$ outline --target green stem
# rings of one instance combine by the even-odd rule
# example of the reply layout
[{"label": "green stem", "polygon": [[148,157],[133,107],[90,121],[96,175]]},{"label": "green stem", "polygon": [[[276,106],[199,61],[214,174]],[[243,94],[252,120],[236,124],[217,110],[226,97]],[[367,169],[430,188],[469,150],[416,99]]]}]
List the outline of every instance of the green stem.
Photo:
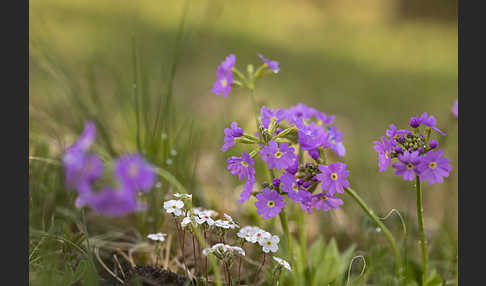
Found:
[{"label": "green stem", "polygon": [[396,270],[399,277],[401,277],[402,268],[400,254],[393,236],[389,230],[382,222],[366,204],[359,196],[355,191],[350,188],[344,188],[347,193],[358,203],[363,210],[378,226],[382,231],[389,243],[392,249],[394,255],[396,266]]},{"label": "green stem", "polygon": [[256,101],[255,90],[253,89],[249,89],[253,107],[254,111],[255,119],[256,124],[257,132],[260,132],[258,119],[259,115],[257,102]]},{"label": "green stem", "polygon": [[419,229],[419,233],[422,256],[423,269],[422,280],[422,285],[425,285],[427,276],[427,251],[426,240],[424,230],[423,213],[422,198],[421,185],[420,180],[418,176],[416,176],[416,192],[417,200],[416,198],[417,204],[417,217]]},{"label": "green stem", "polygon": [[290,238],[288,225],[288,221],[286,213],[284,207],[279,214],[279,216],[283,231],[284,231],[284,235],[286,239],[286,249],[285,253],[286,253],[290,263],[292,264],[292,256],[290,252],[291,248],[290,247]]}]

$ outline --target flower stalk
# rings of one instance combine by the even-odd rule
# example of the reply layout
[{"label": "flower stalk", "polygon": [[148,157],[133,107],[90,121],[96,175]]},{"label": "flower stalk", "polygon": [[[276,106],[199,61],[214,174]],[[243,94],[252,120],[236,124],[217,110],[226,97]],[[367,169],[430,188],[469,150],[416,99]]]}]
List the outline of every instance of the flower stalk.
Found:
[{"label": "flower stalk", "polygon": [[425,235],[424,228],[423,213],[422,198],[421,183],[419,177],[420,176],[416,176],[416,185],[415,183],[416,189],[417,217],[419,230],[419,234],[422,256],[423,271],[422,276],[422,285],[426,285],[427,277],[428,265],[427,248]]}]

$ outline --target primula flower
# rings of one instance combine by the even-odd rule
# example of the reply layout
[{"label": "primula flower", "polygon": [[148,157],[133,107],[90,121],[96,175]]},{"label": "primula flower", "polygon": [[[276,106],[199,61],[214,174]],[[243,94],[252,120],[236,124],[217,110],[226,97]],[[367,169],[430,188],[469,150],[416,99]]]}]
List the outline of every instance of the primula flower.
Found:
[{"label": "primula flower", "polygon": [[262,60],[274,73],[278,73],[280,71],[279,64],[277,61],[271,61],[265,58],[262,54],[258,54],[258,55]]},{"label": "primula flower", "polygon": [[225,144],[222,146],[221,150],[223,151],[227,151],[227,150],[235,145],[235,138],[237,138],[243,136],[243,129],[238,127],[236,122],[232,122],[231,127],[232,128],[225,128],[224,132],[225,134],[224,140]]},{"label": "primula flower", "polygon": [[307,191],[302,191],[300,195],[301,199],[300,203],[302,211],[306,211],[310,214],[312,214],[313,209],[321,209],[326,212],[332,209],[338,209],[340,204],[341,206],[344,202],[338,197],[323,193],[313,195]]},{"label": "primula flower", "polygon": [[328,141],[330,143],[330,147],[339,157],[343,157],[345,155],[346,151],[344,146],[342,142],[342,133],[337,130],[337,127],[333,126],[332,127],[328,129],[329,136]]},{"label": "primula flower", "polygon": [[275,216],[280,213],[281,210],[286,204],[282,196],[277,193],[276,191],[272,191],[268,188],[264,188],[262,192],[256,195],[256,200],[255,205],[257,208],[257,213],[262,216],[263,219],[267,219]]},{"label": "primula flower", "polygon": [[261,121],[264,127],[267,129],[269,128],[269,125],[273,117],[274,118],[275,118],[277,124],[278,124],[283,120],[285,120],[287,115],[286,116],[287,111],[285,109],[281,108],[277,110],[278,109],[268,109],[267,107],[263,106],[261,108]]},{"label": "primula flower", "polygon": [[79,149],[70,149],[65,152],[63,158],[63,162],[65,169],[66,185],[69,187],[74,187],[78,189],[79,192],[82,188],[81,184],[82,185],[90,184],[96,180],[100,178],[103,173],[104,169],[103,163],[100,157],[94,154],[89,154],[79,151]]},{"label": "primula flower", "polygon": [[436,123],[436,118],[432,115],[428,116],[427,112],[424,112],[419,118],[418,116],[410,118],[410,124],[413,128],[417,128],[422,124],[431,128],[432,129],[445,136],[446,134],[437,128],[435,127]]},{"label": "primula flower", "polygon": [[127,154],[120,157],[115,163],[115,174],[125,186],[129,188],[134,190],[146,192],[150,190],[155,183],[156,175],[152,166],[145,161],[144,157],[139,154]]},{"label": "primula flower", "polygon": [[394,124],[390,124],[389,129],[386,130],[386,136],[388,136],[390,138],[394,138],[395,135],[403,135],[407,133],[407,131],[406,129],[402,129],[398,130]]},{"label": "primula flower", "polygon": [[285,169],[293,165],[294,161],[296,161],[297,157],[294,152],[294,148],[289,146],[286,142],[278,144],[278,143],[274,141],[270,141],[267,146],[263,147],[263,148],[260,152],[261,157],[263,161],[267,162],[268,168],[273,169]]},{"label": "primula flower", "polygon": [[388,140],[383,136],[382,135],[381,141],[374,141],[374,148],[377,153],[378,151],[378,160],[380,173],[386,170],[390,164],[391,162],[391,151],[393,150],[394,146],[393,142],[396,142],[392,139]]},{"label": "primula flower", "polygon": [[334,115],[330,115],[328,116],[323,112],[317,112],[316,110],[315,114],[314,114],[317,120],[317,124],[322,125],[328,125],[332,124],[335,118],[335,116]]},{"label": "primula flower", "polygon": [[166,238],[167,234],[163,233],[158,232],[160,233],[151,234],[147,235],[147,238],[151,239],[151,240],[163,242],[165,241],[165,236]]},{"label": "primula flower", "polygon": [[82,133],[78,139],[70,148],[78,150],[84,152],[88,151],[91,146],[96,138],[96,127],[94,123],[90,121],[86,121],[88,122],[85,122],[84,128]]},{"label": "primula flower", "polygon": [[261,243],[259,242],[262,247],[263,252],[267,253],[271,251],[272,252],[274,253],[278,251],[278,244],[280,240],[278,236],[276,235],[264,235],[262,241],[261,239]]},{"label": "primula flower", "polygon": [[122,216],[132,212],[145,209],[145,205],[138,203],[132,191],[125,187],[121,187],[116,189],[109,187],[105,187],[99,193],[94,193],[88,203],[95,211],[104,215],[113,217],[118,216]]},{"label": "primula flower", "polygon": [[443,182],[443,177],[448,177],[452,167],[449,163],[449,159],[442,157],[443,151],[440,149],[436,151],[430,151],[424,155],[421,162],[417,168],[419,172],[419,177],[421,181],[427,180],[430,185]]},{"label": "primula flower", "polygon": [[234,175],[238,175],[238,180],[242,180],[245,178],[253,178],[255,173],[255,171],[253,167],[254,163],[254,160],[252,159],[248,153],[244,152],[241,157],[232,156],[231,158],[227,160],[228,165],[226,169],[230,170],[230,173]]},{"label": "primula flower", "polygon": [[256,181],[254,177],[250,177],[252,178],[248,178],[244,185],[243,190],[240,195],[240,199],[238,201],[239,203],[243,203],[250,198],[252,193],[253,187]]},{"label": "primula flower", "polygon": [[451,109],[452,114],[453,114],[456,119],[458,118],[458,100],[456,99]]},{"label": "primula flower", "polygon": [[290,271],[291,271],[291,267],[289,263],[283,259],[279,258],[280,257],[273,256],[273,259],[281,266]]},{"label": "primula flower", "polygon": [[327,190],[330,195],[332,195],[336,192],[340,193],[344,193],[343,187],[349,187],[349,181],[346,180],[350,172],[346,168],[346,164],[339,162],[334,163],[330,163],[328,166],[322,165],[317,166],[322,173],[316,175],[317,179],[322,182],[322,190]]},{"label": "primula flower", "polygon": [[304,104],[300,103],[295,106],[289,108],[287,112],[287,120],[292,123],[296,125],[300,123],[304,123],[304,120],[307,120],[312,118],[317,112],[314,108],[311,108]]},{"label": "primula flower", "polygon": [[395,170],[395,174],[402,177],[405,180],[412,181],[418,173],[417,168],[418,164],[422,161],[418,151],[413,152],[405,151],[404,150],[403,154],[399,154],[398,157],[399,161],[393,164],[392,166]]},{"label": "primula flower", "polygon": [[182,209],[184,206],[184,204],[182,200],[170,200],[164,202],[164,207],[167,213],[171,213],[176,216],[181,216],[183,213]]},{"label": "primula flower", "polygon": [[222,93],[226,99],[231,89],[231,85],[234,81],[232,75],[232,68],[234,67],[236,60],[235,56],[231,53],[220,65],[217,69],[217,81],[215,82],[211,91],[218,95]]},{"label": "primula flower", "polygon": [[284,172],[282,176],[280,178],[280,188],[287,193],[288,197],[293,200],[297,202],[299,202],[301,199],[300,193],[302,189],[300,185],[298,185],[296,179],[294,175],[287,172]]},{"label": "primula flower", "polygon": [[315,123],[316,122],[312,122],[308,125],[300,123],[295,125],[298,127],[298,142],[303,150],[307,150],[313,159],[317,159],[319,155],[318,150],[319,147],[326,148],[330,146],[329,138],[330,134],[326,132],[322,126]]}]

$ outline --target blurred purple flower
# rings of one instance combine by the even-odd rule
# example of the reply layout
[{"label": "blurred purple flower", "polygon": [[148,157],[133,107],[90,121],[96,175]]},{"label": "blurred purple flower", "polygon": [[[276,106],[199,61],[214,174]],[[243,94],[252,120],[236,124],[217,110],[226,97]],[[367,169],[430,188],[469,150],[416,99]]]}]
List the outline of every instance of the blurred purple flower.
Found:
[{"label": "blurred purple flower", "polygon": [[127,154],[120,157],[115,163],[115,174],[124,186],[130,190],[146,192],[150,190],[155,183],[156,175],[153,166],[146,162],[143,156],[139,154]]},{"label": "blurred purple flower", "polygon": [[99,192],[95,194],[91,197],[89,201],[89,205],[94,209],[94,211],[110,217],[122,216],[135,211],[144,210],[146,206],[137,202],[136,197],[132,190],[131,190],[123,186],[121,188],[115,189],[111,187],[106,187]]},{"label": "blurred purple flower", "polygon": [[265,58],[262,54],[258,54],[258,55],[262,60],[274,73],[278,73],[280,71],[279,64],[277,61],[271,61]]},{"label": "blurred purple flower", "polygon": [[284,208],[286,204],[282,196],[277,193],[276,191],[272,191],[268,188],[264,188],[262,192],[256,195],[256,200],[255,205],[257,208],[257,213],[262,216],[263,219],[267,219],[275,216],[279,214],[282,208]]},{"label": "blurred purple flower", "polygon": [[274,141],[270,141],[266,147],[265,145],[260,152],[261,158],[264,161],[268,163],[268,168],[273,169],[285,169],[293,165],[297,158],[294,152],[294,148],[288,146],[288,143],[284,142],[279,144]]},{"label": "blurred purple flower", "polygon": [[335,192],[342,193],[344,192],[344,187],[349,187],[349,181],[346,180],[350,172],[346,168],[346,164],[339,162],[331,163],[327,166],[323,165],[319,165],[318,168],[322,173],[316,175],[317,179],[322,182],[322,190],[327,190],[330,195],[334,195]]},{"label": "blurred purple flower", "polygon": [[399,161],[393,164],[392,166],[395,170],[395,174],[402,177],[405,180],[412,181],[418,173],[417,167],[421,161],[421,156],[419,156],[419,152],[417,151],[411,153],[408,151],[404,151],[403,154],[399,154],[398,157]]},{"label": "blurred purple flower", "polygon": [[443,182],[443,177],[448,177],[452,167],[449,163],[449,159],[442,157],[443,151],[440,149],[436,151],[430,151],[424,155],[421,162],[417,168],[419,172],[419,176],[421,181],[427,180],[430,185]]},{"label": "blurred purple flower", "polygon": [[225,143],[222,147],[222,151],[227,151],[227,150],[235,145],[235,141],[234,139],[242,136],[243,134],[243,129],[238,127],[236,122],[232,122],[231,127],[232,128],[225,128],[224,131],[225,135],[224,139]]},{"label": "blurred purple flower", "polygon": [[456,99],[451,109],[452,113],[457,120],[458,117],[458,100]]},{"label": "blurred purple flower", "polygon": [[316,118],[318,121],[317,123],[319,124],[328,125],[332,124],[335,118],[335,116],[334,115],[330,115],[328,116],[323,112],[317,112],[317,110],[314,114]]},{"label": "blurred purple flower", "polygon": [[233,79],[232,74],[233,73],[224,71],[224,69],[218,68],[217,73],[217,81],[213,83],[213,88],[210,90],[217,95],[219,95],[222,93],[225,98],[226,98],[231,90],[231,84],[232,84],[234,80]]}]

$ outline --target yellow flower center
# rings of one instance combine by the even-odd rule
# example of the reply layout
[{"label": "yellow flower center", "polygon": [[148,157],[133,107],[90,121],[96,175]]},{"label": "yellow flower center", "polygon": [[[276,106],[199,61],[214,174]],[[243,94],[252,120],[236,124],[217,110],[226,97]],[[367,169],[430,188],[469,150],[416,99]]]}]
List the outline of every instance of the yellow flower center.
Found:
[{"label": "yellow flower center", "polygon": [[387,151],[385,154],[386,159],[390,158],[389,157],[389,153]]},{"label": "yellow flower center", "polygon": [[431,169],[435,169],[437,167],[437,163],[435,162],[431,162],[430,161],[429,166]]},{"label": "yellow flower center", "polygon": [[324,200],[328,200],[328,197],[326,196],[322,196],[321,199]]},{"label": "yellow flower center", "polygon": [[409,163],[406,165],[409,170],[412,170],[413,169],[413,165],[410,163]]},{"label": "yellow flower center", "polygon": [[268,201],[267,204],[268,207],[274,207],[275,204],[274,201]]},{"label": "yellow flower center", "polygon": [[174,204],[172,207],[173,209],[177,209],[177,208]]},{"label": "yellow flower center", "polygon": [[279,151],[277,152],[276,152],[274,156],[276,157],[274,158],[281,158],[283,154],[281,154],[283,153]]},{"label": "yellow flower center", "polygon": [[332,173],[331,175],[331,179],[335,181],[335,179],[336,181],[338,177],[337,173]]},{"label": "yellow flower center", "polygon": [[298,192],[298,188],[296,184],[294,184],[293,183],[292,188],[295,192]]},{"label": "yellow flower center", "polygon": [[248,163],[246,161],[242,161],[241,163],[244,167],[248,167]]},{"label": "yellow flower center", "polygon": [[228,84],[226,79],[222,79],[221,81],[221,85],[224,87],[228,86],[226,85]]},{"label": "yellow flower center", "polygon": [[267,245],[271,245],[271,241],[267,241],[266,243]]}]

